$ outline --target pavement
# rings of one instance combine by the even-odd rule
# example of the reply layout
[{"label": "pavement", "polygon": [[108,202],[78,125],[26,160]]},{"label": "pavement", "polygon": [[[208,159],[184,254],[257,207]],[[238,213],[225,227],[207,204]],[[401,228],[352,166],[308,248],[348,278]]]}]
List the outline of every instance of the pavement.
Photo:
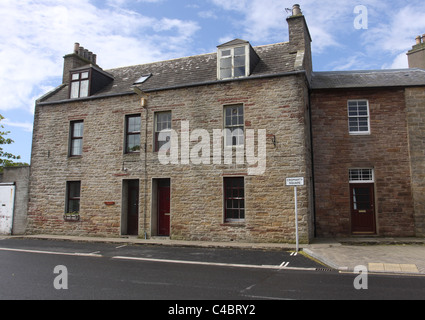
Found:
[{"label": "pavement", "polygon": [[[316,239],[309,244],[300,244],[300,248],[304,254],[318,261],[328,267],[344,272],[354,272],[357,266],[367,267],[370,273],[377,273],[411,275],[425,275],[425,238],[334,238],[332,239]],[[11,236],[2,238],[18,238],[89,242],[115,243],[149,245],[157,245],[183,247],[228,248],[275,250],[295,250],[295,244],[258,243],[218,242],[186,241],[172,240],[165,238],[141,239],[136,237],[116,238],[103,238],[68,236],[42,235],[28,235],[24,236]]]}]

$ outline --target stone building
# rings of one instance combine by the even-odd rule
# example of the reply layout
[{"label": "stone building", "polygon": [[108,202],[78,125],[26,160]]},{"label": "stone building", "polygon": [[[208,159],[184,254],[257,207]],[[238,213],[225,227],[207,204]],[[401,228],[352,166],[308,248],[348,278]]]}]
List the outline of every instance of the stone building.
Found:
[{"label": "stone building", "polygon": [[289,42],[253,47],[248,41],[237,39],[218,46],[215,53],[108,70],[103,70],[97,63],[96,55],[76,44],[73,53],[64,57],[63,84],[36,101],[32,152],[27,233],[39,233],[98,236],[136,236],[148,238],[159,236],[187,240],[258,242],[295,242],[294,190],[284,184],[287,177],[304,177],[305,185],[298,188],[298,220],[300,240],[308,243],[313,237],[365,235],[390,236],[425,236],[425,157],[423,120],[425,116],[425,69],[346,72],[313,72],[310,33],[299,6],[294,5],[292,16],[288,17]]},{"label": "stone building", "polygon": [[269,242],[286,242],[295,240],[294,189],[285,186],[285,177],[304,177],[306,182],[299,190],[298,200],[300,240],[306,242],[313,237],[313,211],[309,103],[309,84],[312,70],[310,36],[304,16],[298,10],[287,19],[291,41],[253,48],[248,41],[237,39],[218,46],[216,53],[109,70],[104,70],[96,64],[96,55],[76,44],[73,54],[65,56],[63,84],[36,102],[32,155],[28,232],[75,235],[118,236],[135,235],[141,237],[168,236],[173,239]]}]

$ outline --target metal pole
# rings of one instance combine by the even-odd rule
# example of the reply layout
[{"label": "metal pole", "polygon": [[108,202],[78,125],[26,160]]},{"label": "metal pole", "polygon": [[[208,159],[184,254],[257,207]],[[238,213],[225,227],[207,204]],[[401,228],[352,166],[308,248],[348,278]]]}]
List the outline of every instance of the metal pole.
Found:
[{"label": "metal pole", "polygon": [[296,252],[299,252],[299,242],[298,225],[298,214],[297,197],[297,188],[295,185],[294,189],[295,207],[295,217],[296,235]]}]

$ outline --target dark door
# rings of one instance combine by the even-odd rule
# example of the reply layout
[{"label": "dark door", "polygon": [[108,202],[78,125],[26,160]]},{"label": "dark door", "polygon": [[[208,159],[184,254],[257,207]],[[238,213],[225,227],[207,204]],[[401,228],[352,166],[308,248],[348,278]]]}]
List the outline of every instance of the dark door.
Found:
[{"label": "dark door", "polygon": [[157,199],[158,197],[158,236],[170,236],[170,179],[159,179],[158,182]]},{"label": "dark door", "polygon": [[351,212],[352,234],[375,234],[376,232],[375,214],[374,197],[374,184],[352,184],[350,190],[351,188]]},{"label": "dark door", "polygon": [[135,180],[136,181],[128,181],[128,200],[127,233],[129,235],[138,235],[139,213],[139,181]]}]

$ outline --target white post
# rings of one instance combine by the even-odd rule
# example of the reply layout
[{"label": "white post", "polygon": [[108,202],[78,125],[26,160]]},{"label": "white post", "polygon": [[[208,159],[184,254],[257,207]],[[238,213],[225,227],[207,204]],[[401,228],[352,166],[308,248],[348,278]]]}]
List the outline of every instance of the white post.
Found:
[{"label": "white post", "polygon": [[298,224],[298,214],[297,197],[297,188],[295,185],[294,189],[295,207],[295,217],[296,235],[296,252],[299,252],[299,241]]}]

